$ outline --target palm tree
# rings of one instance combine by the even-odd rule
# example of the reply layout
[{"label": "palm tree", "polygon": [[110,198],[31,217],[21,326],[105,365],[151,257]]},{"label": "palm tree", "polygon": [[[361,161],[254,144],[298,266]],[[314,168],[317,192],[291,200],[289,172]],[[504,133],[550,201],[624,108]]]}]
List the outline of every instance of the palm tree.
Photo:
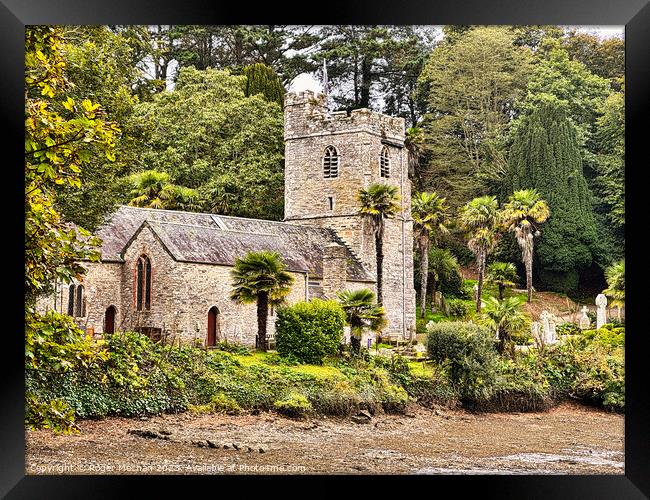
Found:
[{"label": "palm tree", "polygon": [[171,183],[169,174],[165,172],[161,172],[154,170],[147,170],[130,175],[129,179],[132,185],[130,193],[131,199],[128,205],[140,207],[162,209],[174,209],[191,210],[198,208],[198,193],[193,189],[176,185]]},{"label": "palm tree", "polygon": [[499,300],[494,297],[489,297],[484,305],[483,311],[479,321],[492,330],[499,342],[499,351],[503,352],[506,342],[509,341],[512,334],[522,330],[525,326],[527,322],[526,316],[521,309],[521,300],[517,297],[510,297],[503,300]]},{"label": "palm tree", "polygon": [[362,289],[353,291],[348,290],[338,293],[339,301],[346,315],[346,319],[351,329],[351,351],[356,354],[360,351],[361,339],[364,327],[370,328],[371,331],[378,332],[386,325],[385,312],[383,308],[375,303],[375,295],[370,289]]},{"label": "palm tree", "polygon": [[442,249],[434,246],[429,252],[429,263],[428,268],[432,278],[432,290],[434,306],[438,283],[444,280],[448,280],[452,277],[454,273],[458,273],[458,262],[455,256],[447,249]]},{"label": "palm tree", "polygon": [[516,268],[513,263],[495,262],[487,266],[486,280],[490,282],[498,285],[499,293],[499,300],[503,300],[505,288],[514,286],[519,279]]},{"label": "palm tree", "polygon": [[617,307],[617,316],[620,321],[620,310],[625,304],[625,260],[620,260],[606,269],[605,275],[608,286],[609,287],[601,292],[611,299],[610,304]]},{"label": "palm tree", "polygon": [[468,244],[469,249],[476,255],[478,278],[478,291],[476,301],[476,311],[481,312],[481,298],[487,255],[494,249],[497,240],[498,202],[494,196],[484,196],[473,199],[460,209],[460,222],[467,232],[469,237]]},{"label": "palm tree", "polygon": [[266,340],[267,322],[269,305],[276,306],[282,304],[289,292],[294,279],[289,273],[285,271],[286,267],[279,254],[273,252],[262,251],[258,252],[250,252],[243,258],[237,258],[231,273],[234,280],[230,298],[239,304],[257,302],[258,344],[262,349],[266,351]]},{"label": "palm tree", "polygon": [[534,237],[539,236],[540,232],[535,225],[546,221],[550,214],[549,207],[536,190],[532,189],[515,191],[510,197],[505,205],[501,214],[505,227],[509,230],[514,232],[518,243],[522,250],[522,260],[526,268],[527,301],[532,302],[532,285]]},{"label": "palm tree", "polygon": [[365,190],[360,190],[358,196],[360,204],[360,213],[366,216],[371,222],[375,238],[376,261],[377,275],[377,301],[380,306],[383,302],[382,286],[383,282],[383,237],[385,226],[385,219],[393,216],[399,212],[400,206],[396,203],[399,199],[397,192],[397,187],[384,184],[375,183],[371,185]]},{"label": "palm tree", "polygon": [[[416,235],[416,239],[420,253],[420,300],[421,316],[425,318],[426,312],[426,294],[428,277],[430,244],[432,238],[436,243],[436,233],[441,232],[448,232],[445,224],[448,214],[448,210],[446,204],[446,199],[439,197],[436,193],[422,192],[415,195],[412,200],[412,214]],[[434,290],[434,300],[435,298],[435,288]]]}]

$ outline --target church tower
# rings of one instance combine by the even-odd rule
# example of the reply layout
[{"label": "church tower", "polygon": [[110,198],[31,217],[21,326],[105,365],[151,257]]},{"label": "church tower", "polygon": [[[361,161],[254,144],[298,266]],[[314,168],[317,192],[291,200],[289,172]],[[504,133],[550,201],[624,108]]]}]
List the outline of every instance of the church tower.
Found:
[{"label": "church tower", "polygon": [[413,236],[410,210],[411,188],[408,176],[408,159],[405,147],[405,120],[362,109],[327,113],[325,95],[305,91],[297,93],[288,93],[285,99],[284,117],[285,155],[285,221],[331,228],[339,235],[370,272],[376,275],[375,242],[370,224],[359,212],[358,192],[374,183],[388,184],[398,188],[400,211],[394,218],[385,219],[383,277],[383,303],[388,315],[387,333],[409,339],[415,324],[415,293],[413,279]]}]

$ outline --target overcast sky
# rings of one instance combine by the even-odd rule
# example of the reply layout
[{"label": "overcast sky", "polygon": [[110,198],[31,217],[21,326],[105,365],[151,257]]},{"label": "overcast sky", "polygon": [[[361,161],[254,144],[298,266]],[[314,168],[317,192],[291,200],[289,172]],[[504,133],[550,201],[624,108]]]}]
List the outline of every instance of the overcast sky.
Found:
[{"label": "overcast sky", "polygon": [[[603,39],[615,37],[624,38],[624,25],[618,26],[608,25],[606,26],[567,26],[586,33],[594,34]],[[289,88],[290,91],[296,91],[311,90],[315,92],[320,92],[322,88],[320,79],[313,74],[315,73],[303,73],[294,79]],[[439,38],[442,38],[442,31],[440,30]]]}]

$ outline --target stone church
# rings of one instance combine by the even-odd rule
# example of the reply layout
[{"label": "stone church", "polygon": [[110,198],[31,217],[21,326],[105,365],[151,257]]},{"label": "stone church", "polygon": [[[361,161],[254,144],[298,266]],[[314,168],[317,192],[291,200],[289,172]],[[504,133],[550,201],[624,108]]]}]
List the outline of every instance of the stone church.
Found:
[{"label": "stone church", "polygon": [[[169,342],[199,342],[209,346],[223,339],[254,345],[257,331],[255,304],[238,305],[229,298],[232,280],[230,273],[235,259],[251,251],[269,250],[280,253],[295,281],[287,303],[314,298],[335,298],[337,292],[346,289],[370,288],[376,292],[376,268],[374,238],[369,222],[359,213],[357,193],[376,181],[396,186],[400,195],[401,210],[397,216],[387,220],[384,237],[383,302],[389,319],[384,334],[394,338],[408,338],[414,334],[415,316],[412,221],[410,215],[411,190],[408,172],[404,120],[363,109],[328,113],[325,95],[305,91],[287,94],[285,102],[285,216],[283,223],[211,214],[121,206],[96,233],[102,239],[101,262],[85,262],[87,272],[82,281],[57,288],[55,296],[41,299],[39,309],[52,309],[72,315],[87,332],[101,333],[119,330],[138,330],[156,339],[163,338]],[[270,334],[274,329],[274,313],[271,309],[268,324]]]}]

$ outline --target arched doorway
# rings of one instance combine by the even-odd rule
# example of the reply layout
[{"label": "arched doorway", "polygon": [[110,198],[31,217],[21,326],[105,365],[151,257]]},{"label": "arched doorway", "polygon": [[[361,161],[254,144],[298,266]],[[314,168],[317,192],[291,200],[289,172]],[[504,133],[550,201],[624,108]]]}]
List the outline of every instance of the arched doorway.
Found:
[{"label": "arched doorway", "polygon": [[220,339],[220,314],[219,309],[215,306],[210,308],[208,315],[208,325],[207,340],[206,344],[208,347],[215,346]]},{"label": "arched doorway", "polygon": [[115,324],[116,308],[112,305],[107,308],[105,314],[104,329],[104,333],[108,333],[110,334],[114,333],[115,328]]}]

